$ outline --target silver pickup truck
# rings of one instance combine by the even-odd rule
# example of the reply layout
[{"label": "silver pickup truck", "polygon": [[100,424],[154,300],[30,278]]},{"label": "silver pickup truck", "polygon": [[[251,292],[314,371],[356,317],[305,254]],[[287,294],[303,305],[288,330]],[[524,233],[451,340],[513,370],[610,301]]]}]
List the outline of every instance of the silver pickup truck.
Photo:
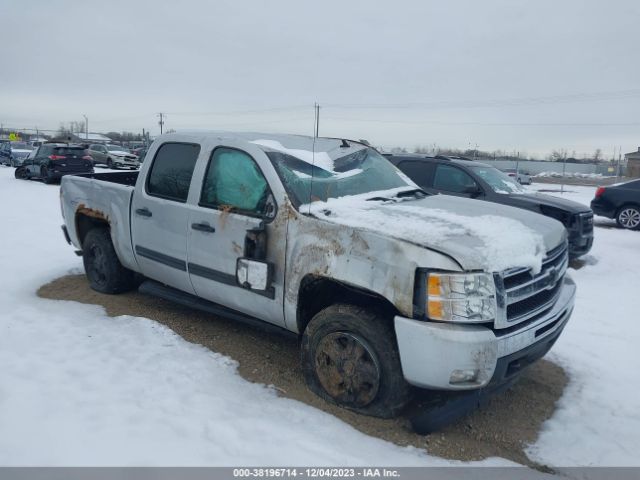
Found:
[{"label": "silver pickup truck", "polygon": [[100,292],[113,294],[139,287],[145,292],[244,321],[260,322],[300,336],[303,374],[310,389],[328,401],[368,415],[391,417],[403,410],[416,390],[475,391],[507,382],[549,350],[568,321],[573,308],[575,285],[567,274],[567,240],[563,224],[544,216],[516,208],[441,195],[427,195],[374,149],[352,140],[284,135],[215,132],[165,135],[155,140],[140,171],[65,176],[60,187],[65,239],[81,253],[90,286]]}]

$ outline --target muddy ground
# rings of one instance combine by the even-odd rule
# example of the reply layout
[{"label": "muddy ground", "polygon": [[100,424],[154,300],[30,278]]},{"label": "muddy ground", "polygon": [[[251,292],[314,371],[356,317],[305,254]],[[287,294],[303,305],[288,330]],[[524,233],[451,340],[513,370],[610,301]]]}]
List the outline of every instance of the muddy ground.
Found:
[{"label": "muddy ground", "polygon": [[425,449],[431,454],[451,459],[466,460],[478,460],[494,456],[502,457],[539,469],[544,468],[528,459],[524,451],[527,445],[535,442],[543,422],[551,416],[567,382],[567,376],[560,367],[543,359],[526,371],[515,385],[507,391],[492,398],[487,405],[437,433],[426,436],[417,435],[411,431],[407,418],[384,420],[359,415],[325,403],[306,389],[299,365],[297,340],[270,333],[223,318],[193,310],[156,298],[134,293],[111,296],[98,293],[90,289],[84,275],[70,275],[56,280],[40,288],[38,294],[44,298],[76,301],[82,303],[102,305],[109,316],[128,315],[146,317],[164,324],[188,341],[199,344],[230,357],[239,362],[239,374],[249,381],[274,385],[283,396],[298,400],[335,415],[362,432],[387,440],[402,446],[410,445]]}]

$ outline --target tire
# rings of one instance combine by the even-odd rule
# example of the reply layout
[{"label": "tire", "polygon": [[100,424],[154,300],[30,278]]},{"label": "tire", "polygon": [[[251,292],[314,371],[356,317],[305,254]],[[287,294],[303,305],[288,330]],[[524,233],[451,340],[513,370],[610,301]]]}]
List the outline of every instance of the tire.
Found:
[{"label": "tire", "polygon": [[303,373],[308,388],[326,401],[365,415],[384,418],[395,417],[411,400],[411,388],[403,376],[394,329],[388,318],[367,308],[346,304],[337,304],[326,308],[314,316],[307,326],[302,337],[301,357]]},{"label": "tire", "polygon": [[42,166],[40,171],[40,175],[42,179],[45,184],[50,184],[54,181],[53,180],[49,175],[49,173],[47,167],[43,166]]},{"label": "tire", "polygon": [[640,207],[633,205],[625,205],[621,207],[616,215],[616,221],[619,227],[631,230],[636,230],[640,228]]},{"label": "tire", "polygon": [[113,166],[113,162],[111,158],[109,158],[111,157],[107,158],[107,160],[106,164],[108,168],[112,169],[114,168]]},{"label": "tire", "polygon": [[14,177],[17,179],[27,180],[28,176],[27,171],[25,167],[17,167],[14,173]]},{"label": "tire", "polygon": [[122,265],[117,256],[111,240],[110,231],[106,228],[94,228],[88,232],[83,242],[83,262],[86,275],[92,289],[105,294],[114,294],[126,292],[134,289],[137,285],[135,273]]}]

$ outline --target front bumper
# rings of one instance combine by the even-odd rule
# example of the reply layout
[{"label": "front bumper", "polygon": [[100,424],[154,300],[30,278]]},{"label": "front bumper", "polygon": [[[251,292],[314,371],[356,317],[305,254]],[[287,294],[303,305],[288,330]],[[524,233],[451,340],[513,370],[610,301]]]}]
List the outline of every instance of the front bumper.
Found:
[{"label": "front bumper", "polygon": [[[395,317],[395,327],[404,377],[410,384],[424,388],[446,390],[469,390],[482,388],[490,383],[505,382],[533,361],[526,360],[533,358],[530,353],[546,346],[550,347],[567,323],[573,309],[576,288],[569,276],[565,276],[561,292],[554,306],[540,318],[530,323],[500,330],[494,330],[484,326],[443,323],[421,321],[398,316]],[[473,379],[462,383],[451,383],[451,377],[456,372],[474,372]]]},{"label": "front bumper", "polygon": [[114,159],[113,157],[113,164],[117,166],[120,166],[134,168],[139,168],[140,163],[136,160],[133,160],[119,157],[115,157]]}]

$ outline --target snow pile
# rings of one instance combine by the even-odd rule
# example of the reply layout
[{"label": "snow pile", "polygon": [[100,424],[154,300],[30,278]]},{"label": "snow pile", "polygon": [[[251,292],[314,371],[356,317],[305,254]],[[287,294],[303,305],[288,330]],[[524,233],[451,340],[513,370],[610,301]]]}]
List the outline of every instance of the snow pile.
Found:
[{"label": "snow pile", "polygon": [[478,242],[468,253],[487,271],[496,272],[515,267],[529,267],[536,273],[540,271],[545,252],[544,240],[542,236],[519,221],[502,216],[492,215],[470,216],[462,215],[436,208],[430,208],[422,202],[371,201],[366,198],[385,198],[390,192],[372,192],[365,195],[361,195],[331,199],[325,202],[317,202],[301,207],[320,218],[342,225],[370,230],[396,238],[436,248],[443,247],[462,238]]},{"label": "snow pile", "polygon": [[549,171],[545,171],[535,175],[536,178],[564,178],[579,178],[598,179],[605,178],[602,174],[590,173],[566,172],[563,176],[563,172]]}]

